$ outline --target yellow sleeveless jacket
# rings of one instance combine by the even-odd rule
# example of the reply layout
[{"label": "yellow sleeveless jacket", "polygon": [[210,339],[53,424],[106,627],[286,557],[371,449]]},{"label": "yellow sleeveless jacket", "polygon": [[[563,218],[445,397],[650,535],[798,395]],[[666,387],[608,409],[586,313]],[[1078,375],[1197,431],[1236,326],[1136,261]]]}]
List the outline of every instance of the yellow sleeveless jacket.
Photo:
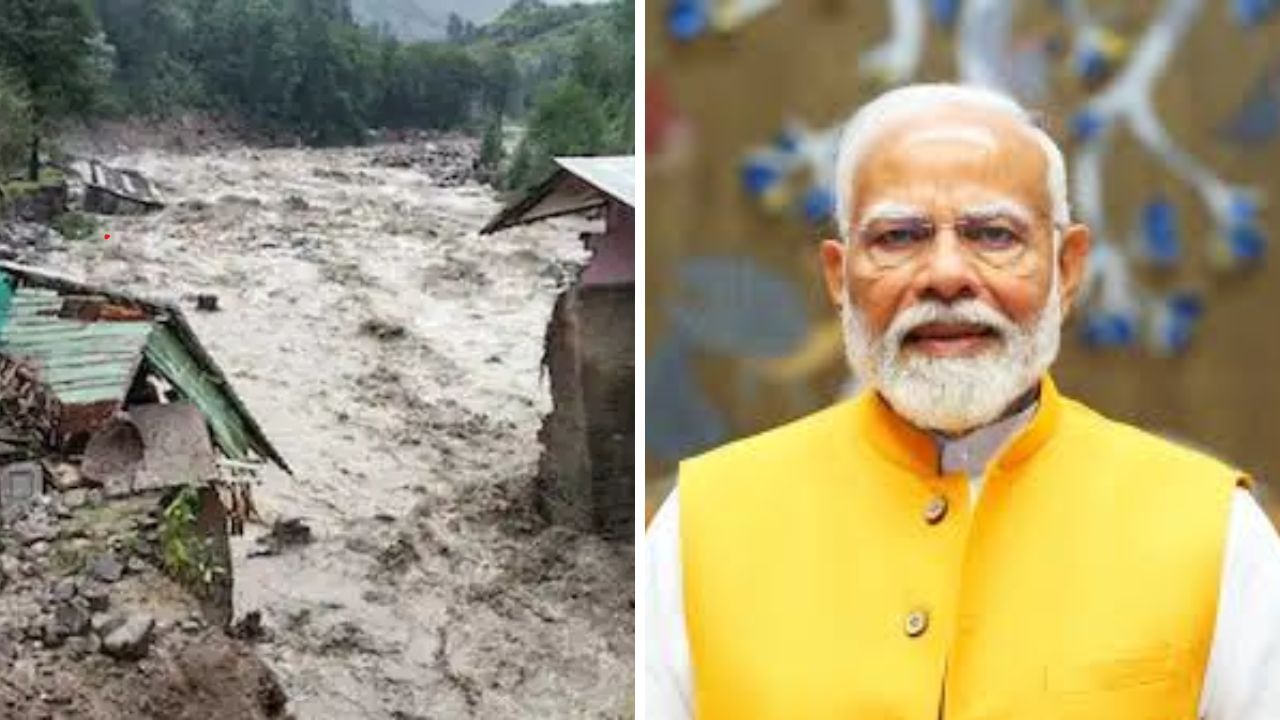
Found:
[{"label": "yellow sleeveless jacket", "polygon": [[1112,421],[1060,396],[1046,377],[1035,417],[988,467],[983,495],[972,513],[964,475],[938,475],[936,445],[870,393],[775,430],[685,462],[680,469],[681,554],[696,717],[704,720],[1194,720],[1213,632],[1231,493],[1241,475],[1214,460]]}]

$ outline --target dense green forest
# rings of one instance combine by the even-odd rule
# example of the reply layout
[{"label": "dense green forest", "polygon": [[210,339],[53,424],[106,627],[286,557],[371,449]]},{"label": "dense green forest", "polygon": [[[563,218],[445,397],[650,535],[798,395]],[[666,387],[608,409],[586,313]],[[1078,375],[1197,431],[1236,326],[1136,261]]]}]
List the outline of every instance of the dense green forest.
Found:
[{"label": "dense green forest", "polygon": [[24,164],[34,179],[41,141],[65,117],[164,117],[187,111],[206,111],[236,117],[264,136],[296,137],[311,145],[358,144],[375,128],[461,130],[486,133],[486,161],[495,162],[501,157],[501,125],[515,120],[527,127],[524,139],[508,163],[507,185],[518,189],[547,173],[552,154],[631,153],[633,146],[633,0],[616,0],[600,5],[548,6],[537,0],[519,0],[486,26],[451,20],[447,42],[403,42],[382,29],[356,24],[349,0],[0,0],[0,171]]}]

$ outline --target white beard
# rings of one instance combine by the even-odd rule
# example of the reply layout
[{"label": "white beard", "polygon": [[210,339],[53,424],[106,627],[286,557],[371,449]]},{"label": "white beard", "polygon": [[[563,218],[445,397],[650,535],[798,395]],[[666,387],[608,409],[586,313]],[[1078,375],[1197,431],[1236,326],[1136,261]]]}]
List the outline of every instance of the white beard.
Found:
[{"label": "white beard", "polygon": [[[1019,396],[1030,390],[1055,359],[1059,349],[1062,313],[1057,270],[1055,266],[1049,295],[1039,315],[1024,327],[1017,324],[998,311],[974,299],[949,304],[933,301],[922,302],[899,313],[881,337],[871,337],[863,313],[845,298],[841,305],[847,359],[859,381],[876,389],[899,415],[918,427],[955,435],[995,422]],[[990,327],[997,333],[998,347],[971,357],[931,357],[918,353],[901,354],[903,340],[912,330],[931,322],[974,323]]]}]

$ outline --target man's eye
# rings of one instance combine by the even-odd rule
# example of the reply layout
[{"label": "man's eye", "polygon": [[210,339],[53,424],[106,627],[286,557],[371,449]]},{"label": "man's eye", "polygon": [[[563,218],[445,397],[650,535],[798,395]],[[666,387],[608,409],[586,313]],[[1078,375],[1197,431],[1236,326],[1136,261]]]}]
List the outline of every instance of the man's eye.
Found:
[{"label": "man's eye", "polygon": [[970,240],[985,246],[996,247],[1002,247],[1014,245],[1020,242],[1020,237],[1013,229],[1000,225],[976,225],[969,228],[965,235]]},{"label": "man's eye", "polygon": [[924,233],[920,228],[901,227],[885,229],[877,233],[874,238],[874,243],[884,248],[907,247],[923,239]]}]

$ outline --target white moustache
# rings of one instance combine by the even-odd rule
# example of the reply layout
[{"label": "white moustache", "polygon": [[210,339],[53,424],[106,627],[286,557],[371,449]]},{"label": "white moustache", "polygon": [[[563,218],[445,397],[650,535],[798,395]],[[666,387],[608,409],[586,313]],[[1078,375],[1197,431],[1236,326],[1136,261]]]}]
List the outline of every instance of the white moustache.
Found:
[{"label": "white moustache", "polygon": [[925,301],[909,307],[896,315],[884,334],[885,344],[892,355],[897,355],[907,335],[923,326],[931,324],[967,324],[976,325],[992,331],[1003,341],[1015,336],[1020,330],[1019,326],[1000,312],[981,302],[971,299],[949,304],[937,301]]}]

